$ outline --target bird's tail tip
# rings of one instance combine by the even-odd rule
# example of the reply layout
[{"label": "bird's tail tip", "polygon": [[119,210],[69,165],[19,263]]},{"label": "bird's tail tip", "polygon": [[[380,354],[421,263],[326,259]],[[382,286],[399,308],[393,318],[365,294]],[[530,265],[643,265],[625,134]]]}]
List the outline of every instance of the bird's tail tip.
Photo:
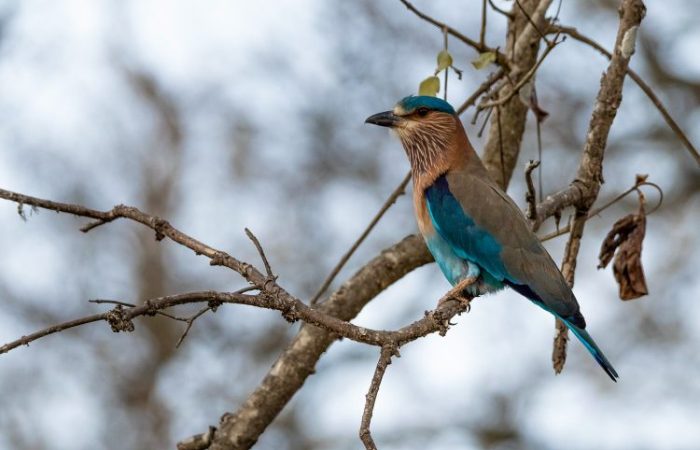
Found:
[{"label": "bird's tail tip", "polygon": [[593,355],[596,360],[603,369],[611,379],[613,382],[617,382],[619,376],[617,372],[614,368],[602,353],[594,353]]},{"label": "bird's tail tip", "polygon": [[619,375],[592,338],[586,330],[565,321],[568,327],[576,336],[588,350],[601,367],[611,379],[612,381],[617,382]]}]

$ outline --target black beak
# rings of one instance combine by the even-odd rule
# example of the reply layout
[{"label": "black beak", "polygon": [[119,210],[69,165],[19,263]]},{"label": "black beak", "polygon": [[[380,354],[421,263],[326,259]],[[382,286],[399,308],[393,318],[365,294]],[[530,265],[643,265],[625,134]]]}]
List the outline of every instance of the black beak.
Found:
[{"label": "black beak", "polygon": [[365,121],[365,123],[373,124],[385,127],[394,127],[400,121],[400,117],[396,115],[391,111],[380,112],[369,117]]}]

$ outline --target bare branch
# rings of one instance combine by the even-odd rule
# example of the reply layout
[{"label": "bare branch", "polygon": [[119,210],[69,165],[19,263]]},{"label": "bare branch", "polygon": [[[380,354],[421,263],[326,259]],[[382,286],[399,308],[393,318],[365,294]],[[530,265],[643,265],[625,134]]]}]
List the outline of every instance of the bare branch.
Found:
[{"label": "bare branch", "polygon": [[620,10],[621,16],[615,47],[615,51],[607,70],[601,80],[601,85],[590,122],[582,157],[575,179],[569,187],[547,197],[538,206],[534,228],[536,231],[544,220],[567,207],[572,206],[587,212],[597,197],[602,181],[602,162],[609,132],[622,99],[622,88],[630,59],[634,51],[634,35],[645,13],[645,8],[641,0],[623,0]]},{"label": "bare branch", "polygon": [[523,86],[530,81],[540,66],[552,50],[563,41],[558,40],[558,35],[552,42],[548,41],[546,49],[537,61],[529,70],[507,94],[495,100],[489,101],[479,105],[478,109],[482,110],[488,108],[503,105],[519,93]]},{"label": "bare branch", "polygon": [[22,345],[28,346],[32,342],[43,337],[69,329],[90,323],[106,320],[108,312],[101,314],[97,314],[74,320],[69,321],[49,327],[45,329],[22,337],[14,341],[8,343],[0,347],[0,354],[6,353]]},{"label": "bare branch", "polygon": [[[642,187],[647,186],[653,187],[659,194],[659,198],[656,205],[650,211],[646,213],[647,216],[652,214],[662,205],[664,195],[662,189],[656,184],[645,180],[640,181],[638,175],[638,180],[634,185],[601,206],[591,210],[588,214],[586,221],[597,216],[604,211],[624,198],[631,193],[637,191]],[[569,233],[572,225],[569,224],[551,233],[539,237],[540,241],[546,241],[565,234]]]},{"label": "bare branch", "polygon": [[367,450],[378,450],[371,435],[370,426],[377,395],[384,375],[389,364],[391,364],[391,359],[394,355],[398,356],[398,350],[394,347],[390,346],[386,346],[381,348],[381,353],[374,373],[368,393],[366,395],[366,401],[360,426],[359,435],[364,445]]},{"label": "bare branch", "polygon": [[499,70],[491,74],[477,89],[470,97],[465,100],[461,106],[457,108],[457,113],[460,115],[476,102],[480,96],[487,92],[495,83],[502,79],[505,73],[503,69],[499,69]]},{"label": "bare branch", "polygon": [[483,0],[482,3],[481,22],[479,42],[480,46],[485,46],[485,39],[487,24],[487,0]]},{"label": "bare branch", "polygon": [[[585,223],[587,218],[585,213],[577,212],[573,220],[571,227],[572,231],[566,246],[561,270],[568,285],[573,288],[577,258],[583,233]],[[559,374],[563,369],[566,359],[567,352],[568,330],[566,326],[558,317],[555,321],[556,334],[553,347],[552,360],[555,373]]]},{"label": "bare branch", "polygon": [[209,310],[213,310],[212,306],[208,306],[201,309],[196,313],[192,316],[186,320],[187,325],[183,333],[176,343],[175,348],[179,348],[182,343],[187,336],[195,320],[200,317]]},{"label": "bare branch", "polygon": [[[700,153],[692,143],[652,89],[641,77],[638,73],[628,67],[626,72],[630,77],[641,89],[654,105],[662,116],[667,124],[676,135],[699,166],[700,164]],[[567,35],[578,41],[588,45],[610,59],[612,58],[612,54],[600,44],[579,32],[576,28],[556,25],[550,25],[550,32],[562,33]]]},{"label": "bare branch", "polygon": [[[18,339],[0,347],[0,354],[5,353],[21,345],[26,345],[42,337],[84,324],[103,320],[108,322],[114,332],[133,331],[133,319],[144,315],[149,316],[155,315],[157,311],[179,305],[202,302],[221,304],[227,303],[253,306],[280,311],[285,319],[291,322],[298,320],[323,328],[335,334],[357,342],[378,346],[392,345],[398,347],[406,343],[435,332],[446,333],[445,323],[455,315],[467,310],[469,302],[445,302],[457,294],[451,291],[441,301],[437,309],[427,313],[424,317],[395,331],[375,330],[358,326],[306,305],[298,299],[291,297],[262,294],[255,295],[210,291],[198,291],[161,297],[148,300],[143,305],[126,308],[119,304],[111,311],[63,323]],[[207,307],[193,316],[191,322],[211,308]]]},{"label": "bare branch", "polygon": [[156,239],[161,240],[166,237],[179,244],[192,250],[198,255],[203,255],[210,259],[210,265],[218,265],[227,267],[238,273],[253,286],[271,295],[280,296],[290,299],[295,299],[274,281],[253,266],[237,259],[225,252],[213,248],[195,239],[173,227],[169,222],[158,217],[145,213],[134,207],[119,204],[109,211],[98,211],[79,205],[55,202],[0,189],[0,197],[15,202],[53,210],[59,212],[64,212],[78,216],[96,219],[97,220],[83,227],[82,231],[86,232],[104,224],[120,219],[128,219],[142,224],[154,230]]},{"label": "bare branch", "polygon": [[[323,329],[305,324],[277,360],[262,381],[235,413],[223,415],[218,432],[220,448],[250,448],[296,392],[300,389],[308,377],[315,373],[315,367],[321,356],[339,336]],[[380,254],[365,265],[326,300],[317,307],[322,311],[344,320],[350,320],[356,316],[368,302],[389,286],[411,271],[433,260],[422,239],[418,236],[412,235],[384,250]]]},{"label": "bare branch", "polygon": [[[629,62],[635,48],[636,32],[647,10],[641,0],[623,0],[620,7],[620,21],[615,46],[615,52],[611,59],[608,69],[601,79],[601,85],[591,119],[582,157],[576,177],[569,188],[546,198],[538,207],[536,220],[533,227],[535,231],[549,212],[553,213],[562,209],[567,202],[569,206],[576,206],[576,211],[571,227],[571,233],[566,246],[562,269],[562,273],[570,286],[573,286],[576,261],[584,228],[592,204],[596,201],[602,182],[602,163],[608,135],[622,98],[622,89]],[[566,360],[566,345],[568,330],[557,320],[556,327],[557,331],[552,358],[555,372],[560,373]]]},{"label": "bare branch", "polygon": [[272,280],[276,278],[271,268],[271,266],[259,241],[255,235],[247,228],[245,228],[245,232],[248,238],[252,241],[258,252],[264,265],[266,272],[268,278]]},{"label": "bare branch", "polygon": [[[546,37],[544,33],[540,30],[540,26],[534,21],[527,11],[522,5],[519,0],[515,0],[515,3],[518,7],[522,13],[527,19],[530,25],[537,33],[544,42],[551,48],[551,43]],[[542,12],[537,16],[543,18],[544,18],[544,14],[550,5],[546,3],[540,3],[540,8],[537,10]]]},{"label": "bare branch", "polygon": [[500,8],[493,3],[493,0],[488,0],[488,2],[492,9],[497,12],[504,16],[509,20],[513,20],[513,15],[507,11],[504,10]]}]

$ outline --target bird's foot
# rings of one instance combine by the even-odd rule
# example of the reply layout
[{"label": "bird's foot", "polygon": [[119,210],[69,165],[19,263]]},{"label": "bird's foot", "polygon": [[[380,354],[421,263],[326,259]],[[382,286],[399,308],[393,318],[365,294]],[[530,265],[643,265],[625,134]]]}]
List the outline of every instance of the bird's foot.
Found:
[{"label": "bird's foot", "polygon": [[441,308],[447,303],[453,301],[459,302],[466,312],[469,312],[470,307],[470,303],[473,297],[469,295],[467,289],[478,281],[478,277],[467,277],[459,282],[438,301],[437,308]]}]

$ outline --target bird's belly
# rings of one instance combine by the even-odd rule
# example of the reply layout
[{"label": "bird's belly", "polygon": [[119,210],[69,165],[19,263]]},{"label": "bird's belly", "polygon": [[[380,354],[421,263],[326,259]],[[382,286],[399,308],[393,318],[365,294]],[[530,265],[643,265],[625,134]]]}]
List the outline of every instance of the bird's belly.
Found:
[{"label": "bird's belly", "polygon": [[470,295],[477,296],[503,289],[503,283],[492,276],[475,263],[457,256],[446,241],[436,234],[434,236],[426,237],[425,240],[430,251],[447,280],[454,286],[463,279],[473,277],[478,279],[477,283],[473,284],[468,290]]}]

